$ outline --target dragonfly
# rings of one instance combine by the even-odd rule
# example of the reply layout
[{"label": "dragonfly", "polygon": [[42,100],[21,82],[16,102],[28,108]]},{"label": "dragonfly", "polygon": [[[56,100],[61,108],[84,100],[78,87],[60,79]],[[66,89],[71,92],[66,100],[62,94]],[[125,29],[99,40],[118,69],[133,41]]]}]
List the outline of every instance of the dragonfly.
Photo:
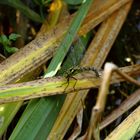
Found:
[{"label": "dragonfly", "polygon": [[67,84],[66,88],[65,89],[66,91],[67,86],[68,88],[70,78],[76,79],[74,80],[76,81],[73,88],[75,88],[75,87],[77,80],[74,76],[75,75],[82,72],[91,71],[95,72],[95,75],[98,77],[100,77],[99,71],[94,67],[81,67],[79,64],[81,60],[82,59],[87,47],[89,42],[86,40],[90,40],[90,38],[86,39],[88,38],[82,37],[84,38],[78,37],[77,38],[77,39],[75,43],[71,46],[67,56],[62,66],[62,68],[58,73],[58,75],[63,75],[67,80],[66,84]]},{"label": "dragonfly", "polygon": [[73,87],[75,90],[75,88],[77,81],[77,79],[73,76],[79,73],[85,72],[88,71],[86,72],[91,71],[93,71],[95,73],[96,77],[100,77],[101,76],[99,70],[98,70],[94,67],[85,67],[75,66],[77,67],[72,67],[67,70],[64,74],[64,76],[67,80],[66,84],[68,85],[66,86],[64,92],[66,90],[69,85],[70,78],[73,78],[75,81],[75,83]]},{"label": "dragonfly", "polygon": [[66,75],[67,73],[66,78],[67,78],[71,75],[75,75],[75,74],[88,71],[92,71],[96,73],[94,74],[98,77],[100,77],[99,70],[98,70],[94,67],[85,67],[75,66],[77,67],[73,67],[67,70]]}]

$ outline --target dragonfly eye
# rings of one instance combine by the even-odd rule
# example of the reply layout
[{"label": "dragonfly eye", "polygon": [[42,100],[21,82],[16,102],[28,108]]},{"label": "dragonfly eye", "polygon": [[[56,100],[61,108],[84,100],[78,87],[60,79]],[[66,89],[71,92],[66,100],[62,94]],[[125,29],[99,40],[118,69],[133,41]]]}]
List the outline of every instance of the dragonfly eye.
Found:
[{"label": "dragonfly eye", "polygon": [[72,74],[75,70],[73,69],[71,70]]},{"label": "dragonfly eye", "polygon": [[70,73],[74,72],[74,70],[75,69],[71,68],[69,70]]}]

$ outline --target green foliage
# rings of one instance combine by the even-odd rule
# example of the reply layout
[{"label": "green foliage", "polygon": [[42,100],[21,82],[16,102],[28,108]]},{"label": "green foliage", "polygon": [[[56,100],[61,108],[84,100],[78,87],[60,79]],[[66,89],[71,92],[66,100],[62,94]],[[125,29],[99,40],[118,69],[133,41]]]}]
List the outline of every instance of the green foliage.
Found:
[{"label": "green foliage", "polygon": [[18,34],[13,33],[8,36],[10,37],[8,37],[5,35],[1,35],[0,38],[0,42],[2,45],[4,50],[4,54],[6,55],[14,53],[18,50],[16,47],[12,47],[12,42],[15,41],[17,41],[15,40],[21,36]]},{"label": "green foliage", "polygon": [[13,33],[9,35],[9,40],[14,41],[16,41],[17,38],[22,37],[18,34]]}]

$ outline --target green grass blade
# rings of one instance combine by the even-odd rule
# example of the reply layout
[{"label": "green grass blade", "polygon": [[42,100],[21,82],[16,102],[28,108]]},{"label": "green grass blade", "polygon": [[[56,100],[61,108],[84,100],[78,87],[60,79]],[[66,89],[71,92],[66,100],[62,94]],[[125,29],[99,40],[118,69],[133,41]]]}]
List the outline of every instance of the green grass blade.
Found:
[{"label": "green grass blade", "polygon": [[[10,137],[9,140],[39,140],[43,139],[44,140],[46,139],[47,131],[49,126],[52,125],[53,119],[56,119],[52,116],[55,115],[57,116],[58,112],[59,114],[59,109],[62,105],[63,96],[61,99],[56,98],[59,96],[55,96],[55,97],[42,98],[41,100],[32,100],[28,106],[23,114],[22,119],[20,119],[19,124],[20,125],[17,125],[15,130]],[[51,115],[51,121],[47,122],[45,121],[47,120],[49,115]],[[46,126],[44,130],[44,125]],[[36,138],[38,137],[39,139]],[[53,105],[52,103],[53,101]],[[45,134],[44,132],[45,130]],[[34,115],[35,114],[37,115]]]}]

